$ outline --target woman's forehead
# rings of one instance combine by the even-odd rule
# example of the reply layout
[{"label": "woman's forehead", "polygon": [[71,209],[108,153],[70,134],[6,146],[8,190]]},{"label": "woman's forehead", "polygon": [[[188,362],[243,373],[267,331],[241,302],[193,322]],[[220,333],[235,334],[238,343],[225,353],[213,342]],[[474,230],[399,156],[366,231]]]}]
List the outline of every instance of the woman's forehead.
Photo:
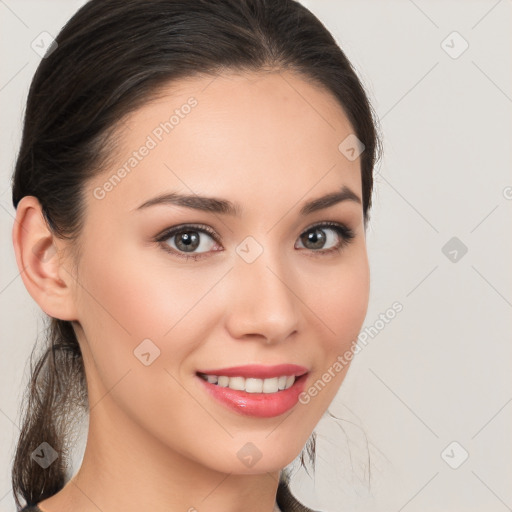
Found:
[{"label": "woman's forehead", "polygon": [[269,194],[270,188],[279,189],[282,197],[287,189],[291,196],[304,195],[316,182],[333,183],[332,188],[339,188],[344,184],[356,191],[360,190],[360,160],[349,161],[340,150],[340,142],[351,134],[352,129],[341,108],[337,108],[330,94],[305,82],[290,74],[273,73],[263,75],[206,77],[190,80],[178,87],[172,86],[172,92],[142,107],[126,120],[114,163],[91,184],[92,189],[110,182],[105,188],[108,197],[123,196],[123,205],[134,207],[142,195],[149,196],[161,192],[162,188],[179,189],[219,195],[222,188],[229,195],[252,192],[254,199],[259,191]]}]

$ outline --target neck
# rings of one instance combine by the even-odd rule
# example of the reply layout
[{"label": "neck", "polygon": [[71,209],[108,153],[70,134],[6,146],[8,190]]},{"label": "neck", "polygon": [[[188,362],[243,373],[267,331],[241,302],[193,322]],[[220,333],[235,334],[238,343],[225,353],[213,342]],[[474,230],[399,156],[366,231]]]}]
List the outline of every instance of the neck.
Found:
[{"label": "neck", "polygon": [[90,411],[87,444],[80,469],[59,493],[38,504],[42,512],[58,512],[62,510],[72,510],[76,512],[139,512],[144,509],[156,512],[240,512],[274,512],[280,471],[257,474],[245,474],[223,473],[207,467],[181,453],[172,451],[124,415],[120,418],[118,409],[113,406],[107,395]]}]

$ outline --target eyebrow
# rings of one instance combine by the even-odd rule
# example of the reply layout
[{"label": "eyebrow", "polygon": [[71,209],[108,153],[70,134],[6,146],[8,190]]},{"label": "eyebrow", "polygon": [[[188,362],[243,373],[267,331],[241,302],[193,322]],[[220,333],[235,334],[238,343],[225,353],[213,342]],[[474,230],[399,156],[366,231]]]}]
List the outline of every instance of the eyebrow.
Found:
[{"label": "eyebrow", "polygon": [[[170,192],[158,196],[148,200],[135,209],[135,211],[140,211],[155,205],[175,205],[203,211],[233,216],[240,216],[242,209],[240,204],[232,202],[228,200],[218,198],[201,196],[193,194],[192,195]],[[360,198],[351,189],[344,185],[340,190],[309,201],[304,204],[300,211],[300,216],[305,216],[314,212],[327,208],[344,201],[350,201],[362,204]]]}]

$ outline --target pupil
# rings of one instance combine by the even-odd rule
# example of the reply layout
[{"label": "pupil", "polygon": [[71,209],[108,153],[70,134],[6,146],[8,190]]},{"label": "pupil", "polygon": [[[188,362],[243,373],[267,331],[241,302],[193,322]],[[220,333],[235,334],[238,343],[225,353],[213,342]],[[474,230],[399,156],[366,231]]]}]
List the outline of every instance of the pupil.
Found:
[{"label": "pupil", "polygon": [[[321,229],[318,228],[313,231],[309,232],[306,236],[306,242],[310,242],[313,244],[313,248],[321,248],[324,244],[326,239],[325,234]],[[303,239],[304,246],[306,244]]]},{"label": "pupil", "polygon": [[199,238],[196,232],[184,232],[179,236],[176,244],[178,248],[183,249],[188,252],[190,252],[197,248],[199,244]]}]

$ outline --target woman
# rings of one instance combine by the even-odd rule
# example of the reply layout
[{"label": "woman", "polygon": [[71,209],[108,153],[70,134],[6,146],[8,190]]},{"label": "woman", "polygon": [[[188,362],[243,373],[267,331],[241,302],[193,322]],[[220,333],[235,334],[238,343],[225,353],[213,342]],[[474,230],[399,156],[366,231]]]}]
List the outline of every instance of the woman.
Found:
[{"label": "woman", "polygon": [[[306,445],[314,452],[312,432],[341,385],[349,366],[338,357],[351,348],[364,320],[368,304],[369,276],[365,231],[371,205],[372,173],[379,147],[373,111],[352,66],[325,27],[303,6],[291,0],[90,0],[72,17],[40,63],[29,92],[22,141],[13,178],[13,202],[17,212],[12,234],[16,257],[26,289],[49,318],[48,348],[33,370],[24,419],[13,466],[13,486],[17,507],[43,512],[88,511],[308,511],[290,492],[288,466]],[[76,411],[89,413],[87,444],[80,470],[69,480],[69,452]]]}]

